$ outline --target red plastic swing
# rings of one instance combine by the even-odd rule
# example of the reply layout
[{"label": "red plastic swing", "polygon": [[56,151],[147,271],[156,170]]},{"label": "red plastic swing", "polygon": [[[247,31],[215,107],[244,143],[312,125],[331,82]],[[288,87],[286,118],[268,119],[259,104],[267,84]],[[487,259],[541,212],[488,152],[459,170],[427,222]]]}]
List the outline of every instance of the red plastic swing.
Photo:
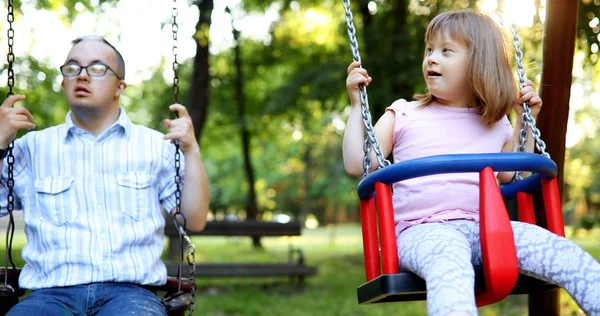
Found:
[{"label": "red plastic swing", "polygon": [[[462,155],[450,155],[422,158],[390,165],[381,152],[371,122],[365,86],[361,86],[360,93],[368,144],[365,148],[365,157],[371,158],[370,150],[374,148],[381,169],[367,176],[370,163],[365,161],[365,176],[359,185],[359,190],[366,278],[367,282],[357,289],[360,304],[399,301],[421,300],[425,298],[426,290],[424,281],[412,274],[399,272],[391,192],[391,183],[415,177],[439,173],[464,172],[480,172],[480,233],[483,267],[483,282],[477,282],[476,297],[477,305],[482,306],[500,301],[510,294],[523,294],[549,290],[557,287],[539,280],[519,275],[513,234],[504,199],[517,196],[520,218],[527,223],[535,223],[531,193],[541,188],[543,192],[544,204],[549,230],[564,237],[564,228],[557,179],[557,167],[541,147],[543,155],[515,153]],[[516,170],[537,172],[529,178],[520,180],[504,187],[501,191],[497,184],[493,171],[512,171]],[[349,0],[342,0],[345,11],[352,52],[355,61],[360,61],[355,29]],[[517,59],[520,82],[524,83],[524,71],[521,63],[522,53],[519,48],[520,40],[515,26],[513,30],[514,44],[520,55]],[[524,119],[535,129],[535,121],[529,113]],[[543,144],[537,132],[534,136],[537,145]]]},{"label": "red plastic swing", "polygon": [[[424,298],[425,283],[413,275],[399,271],[391,191],[391,184],[403,180],[438,173],[465,172],[480,172],[480,234],[483,268],[483,282],[476,290],[476,301],[478,306],[483,306],[500,301],[511,294],[521,294],[550,289],[553,285],[519,275],[513,233],[504,199],[518,196],[520,218],[525,218],[530,223],[535,224],[531,194],[541,187],[549,230],[564,237],[564,229],[558,187],[556,179],[557,167],[550,159],[540,155],[519,153],[500,153],[498,154],[447,155],[422,158],[395,164],[379,170],[364,178],[359,185],[365,268],[367,283],[358,288],[359,303],[371,303],[397,301],[419,300]],[[506,186],[501,190],[496,181],[494,171],[507,171],[512,169],[535,171],[536,175]],[[404,285],[394,284],[403,281]]]}]

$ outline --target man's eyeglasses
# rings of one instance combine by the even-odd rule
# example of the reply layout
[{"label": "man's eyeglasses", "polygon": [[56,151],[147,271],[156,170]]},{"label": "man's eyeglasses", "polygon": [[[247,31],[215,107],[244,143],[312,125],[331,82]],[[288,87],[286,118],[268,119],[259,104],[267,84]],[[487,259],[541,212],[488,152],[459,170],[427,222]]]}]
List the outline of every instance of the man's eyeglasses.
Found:
[{"label": "man's eyeglasses", "polygon": [[60,70],[63,76],[67,77],[71,77],[78,76],[84,68],[86,70],[88,75],[94,77],[99,77],[104,76],[109,69],[119,80],[122,80],[120,76],[113,70],[107,65],[100,63],[95,63],[87,66],[83,66],[76,64],[66,64],[60,67]]}]

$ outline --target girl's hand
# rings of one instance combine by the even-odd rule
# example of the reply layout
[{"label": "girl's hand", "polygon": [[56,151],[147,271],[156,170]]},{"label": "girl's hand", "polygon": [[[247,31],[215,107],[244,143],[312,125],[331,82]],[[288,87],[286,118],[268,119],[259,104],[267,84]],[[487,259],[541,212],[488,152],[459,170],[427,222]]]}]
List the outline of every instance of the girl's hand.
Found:
[{"label": "girl's hand", "polygon": [[515,111],[516,111],[518,115],[522,115],[523,111],[523,103],[527,101],[531,111],[531,113],[534,119],[536,119],[542,107],[543,102],[542,100],[533,86],[533,82],[527,80],[522,87],[519,92],[518,103],[515,107]]},{"label": "girl's hand", "polygon": [[347,68],[348,76],[346,81],[346,85],[351,104],[352,106],[361,105],[360,94],[360,84],[368,86],[372,79],[364,68],[360,68],[360,63],[355,61],[349,65],[348,70]]}]

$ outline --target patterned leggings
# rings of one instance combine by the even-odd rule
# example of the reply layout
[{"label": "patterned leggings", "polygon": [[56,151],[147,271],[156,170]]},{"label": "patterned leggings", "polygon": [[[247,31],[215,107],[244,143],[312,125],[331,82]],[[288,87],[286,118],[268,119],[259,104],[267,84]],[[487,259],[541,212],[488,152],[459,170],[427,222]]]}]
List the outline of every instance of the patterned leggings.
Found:
[{"label": "patterned leggings", "polygon": [[[481,266],[481,250],[479,240],[479,224],[465,219],[440,223],[421,224],[404,230],[397,239],[400,268],[417,274],[426,281],[428,315],[445,315],[451,312],[465,312],[471,315],[477,315],[474,291],[474,266]],[[569,293],[587,315],[600,315],[600,263],[570,240],[560,237],[538,226],[519,222],[511,222],[514,234],[519,268],[521,273],[558,285]]]}]

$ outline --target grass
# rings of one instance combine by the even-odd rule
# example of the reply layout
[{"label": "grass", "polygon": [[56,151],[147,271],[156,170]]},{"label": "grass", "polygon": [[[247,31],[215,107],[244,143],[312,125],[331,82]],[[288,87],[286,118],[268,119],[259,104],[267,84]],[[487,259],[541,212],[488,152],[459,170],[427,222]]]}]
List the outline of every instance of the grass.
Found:
[{"label": "grass", "polygon": [[233,279],[213,279],[197,280],[201,293],[216,293],[199,295],[197,302],[199,315],[231,316],[238,315],[382,315],[397,314],[399,306],[407,315],[422,315],[425,307],[422,302],[404,304],[400,306],[393,304],[372,307],[358,305],[356,299],[356,287],[365,281],[362,262],[360,231],[357,226],[333,227],[314,230],[305,230],[302,237],[263,238],[264,250],[252,250],[249,238],[220,238],[206,237],[193,239],[202,261],[209,262],[286,262],[289,245],[303,249],[307,265],[319,267],[318,276],[307,278],[305,287],[300,289],[288,282],[287,278]]},{"label": "grass", "polygon": [[[302,237],[286,238],[263,238],[264,250],[251,250],[249,239],[219,238],[197,238],[193,240],[203,261],[212,262],[279,261],[285,261],[289,244],[304,250],[308,264],[319,268],[318,276],[308,278],[306,288],[295,292],[291,285],[267,279],[250,280],[237,278],[220,280],[214,279],[198,280],[198,285],[206,294],[199,295],[197,302],[199,311],[197,315],[231,316],[236,315],[420,315],[426,315],[426,307],[424,302],[393,303],[363,306],[357,304],[355,288],[364,282],[364,276],[360,228],[356,225],[346,225],[312,230],[305,230]],[[510,296],[502,302],[479,309],[480,315],[520,315],[527,314],[527,295]],[[565,291],[561,295],[561,315],[578,315],[578,308]],[[587,238],[579,238],[596,258],[600,258],[600,248],[591,246],[594,238],[587,236]]]},{"label": "grass", "polygon": [[[195,245],[197,262],[286,262],[289,246],[303,249],[305,255],[306,263],[319,269],[317,276],[307,278],[304,288],[299,288],[290,283],[287,278],[260,278],[256,279],[242,278],[198,279],[197,304],[195,315],[226,316],[249,315],[284,315],[288,316],[309,315],[426,315],[426,307],[424,302],[393,303],[363,306],[357,304],[356,287],[364,282],[364,276],[360,230],[359,225],[338,225],[303,231],[303,236],[297,237],[263,238],[264,250],[252,250],[250,238],[226,237],[193,237],[192,240]],[[510,296],[502,302],[479,309],[479,313],[486,316],[501,315],[520,315],[527,314],[527,296]],[[574,233],[568,231],[568,235],[582,246],[596,258],[600,259],[600,233],[596,231],[590,234]],[[561,295],[561,315],[579,315],[578,308],[565,291]],[[21,263],[18,253],[25,242],[25,237],[17,233],[14,243],[17,262]]]}]

